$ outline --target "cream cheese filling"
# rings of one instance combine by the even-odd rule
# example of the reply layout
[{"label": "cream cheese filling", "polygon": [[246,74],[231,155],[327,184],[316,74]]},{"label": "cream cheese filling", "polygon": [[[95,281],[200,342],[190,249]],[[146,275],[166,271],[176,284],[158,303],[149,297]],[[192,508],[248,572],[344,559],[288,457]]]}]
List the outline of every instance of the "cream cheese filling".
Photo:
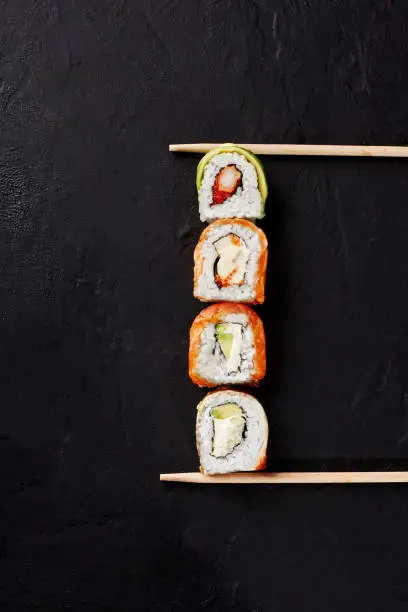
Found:
[{"label": "cream cheese filling", "polygon": [[221,285],[238,285],[243,283],[246,271],[246,267],[250,253],[243,240],[234,234],[230,233],[213,243],[219,258],[216,265],[216,274]]}]

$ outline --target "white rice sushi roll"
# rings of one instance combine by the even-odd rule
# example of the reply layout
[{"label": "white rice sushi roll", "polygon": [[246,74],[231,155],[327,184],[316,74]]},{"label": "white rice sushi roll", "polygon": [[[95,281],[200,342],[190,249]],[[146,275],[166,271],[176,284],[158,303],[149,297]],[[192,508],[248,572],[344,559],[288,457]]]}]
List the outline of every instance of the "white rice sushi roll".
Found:
[{"label": "white rice sushi roll", "polygon": [[260,317],[250,308],[243,304],[228,303],[224,302],[211,305],[200,312],[193,322],[190,331],[189,362],[189,374],[192,381],[199,386],[210,387],[226,384],[243,384],[256,386],[265,375],[266,369],[266,357],[264,328]]},{"label": "white rice sushi roll", "polygon": [[236,217],[237,218],[260,219],[264,217],[264,211],[265,201],[268,193],[266,180],[262,165],[257,157],[245,149],[230,143],[227,143],[208,152],[201,160],[198,166],[196,181],[198,196],[200,217],[202,221],[210,221],[215,219]]},{"label": "white rice sushi roll", "polygon": [[266,236],[262,230],[246,219],[222,219],[213,222],[203,231],[194,253],[194,296],[202,301],[224,301],[241,302],[257,304],[263,303],[265,298],[265,281],[268,249]]},{"label": "white rice sushi roll", "polygon": [[265,469],[268,437],[268,422],[263,408],[257,400],[249,394],[232,390],[220,390],[208,394],[200,403],[197,408],[196,435],[197,448],[200,460],[200,469],[205,474],[221,474],[231,472],[237,472],[256,471]]}]

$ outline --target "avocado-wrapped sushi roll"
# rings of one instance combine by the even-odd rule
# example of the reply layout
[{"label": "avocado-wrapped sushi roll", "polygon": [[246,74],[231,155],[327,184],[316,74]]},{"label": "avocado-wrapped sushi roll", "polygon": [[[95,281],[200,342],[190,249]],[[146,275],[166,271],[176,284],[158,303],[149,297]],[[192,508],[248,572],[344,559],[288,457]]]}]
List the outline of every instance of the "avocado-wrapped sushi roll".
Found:
[{"label": "avocado-wrapped sushi roll", "polygon": [[200,217],[202,221],[210,221],[214,219],[235,217],[239,218],[258,219],[263,218],[265,202],[268,193],[266,180],[262,165],[257,157],[247,150],[231,143],[227,143],[210,151],[200,161],[197,170],[196,182],[198,194]]},{"label": "avocado-wrapped sushi roll", "polygon": [[244,304],[226,303],[217,303],[202,310],[194,320],[190,330],[189,365],[189,376],[195,384],[205,387],[212,387],[224,384],[235,384],[258,385],[260,380],[265,376],[266,367],[265,336],[262,322],[258,315],[250,308]]},{"label": "avocado-wrapped sushi roll", "polygon": [[255,471],[265,469],[268,437],[268,422],[263,408],[259,402],[250,394],[233,390],[220,390],[208,394],[200,403],[197,408],[196,433],[197,448],[200,459],[200,469],[205,474],[219,474],[231,472]]},{"label": "avocado-wrapped sushi roll", "polygon": [[243,302],[257,304],[264,302],[265,277],[266,273],[268,247],[266,237],[263,231],[246,219],[222,219],[213,222],[203,231],[194,253],[194,296],[202,301],[224,301]]}]

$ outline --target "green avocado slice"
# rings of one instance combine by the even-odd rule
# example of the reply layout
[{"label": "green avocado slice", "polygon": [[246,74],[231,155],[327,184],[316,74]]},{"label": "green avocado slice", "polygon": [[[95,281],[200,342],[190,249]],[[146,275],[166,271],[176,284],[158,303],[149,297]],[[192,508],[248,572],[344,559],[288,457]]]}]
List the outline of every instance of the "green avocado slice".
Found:
[{"label": "green avocado slice", "polygon": [[226,143],[214,149],[213,149],[206,154],[200,161],[197,168],[196,183],[197,191],[199,192],[205,168],[211,158],[221,153],[237,153],[245,157],[256,169],[258,180],[258,185],[262,202],[262,215],[264,215],[265,202],[268,194],[268,189],[265,175],[262,163],[260,161],[256,156],[246,149],[233,144],[234,143]]},{"label": "green avocado slice", "polygon": [[215,324],[215,334],[220,346],[222,352],[227,360],[228,360],[231,355],[234,337],[232,333],[227,332],[228,324]]},{"label": "green avocado slice", "polygon": [[220,419],[224,419],[228,418],[232,416],[241,416],[242,412],[241,408],[236,404],[232,403],[226,403],[228,404],[219,405],[212,409],[211,414],[214,418]]}]

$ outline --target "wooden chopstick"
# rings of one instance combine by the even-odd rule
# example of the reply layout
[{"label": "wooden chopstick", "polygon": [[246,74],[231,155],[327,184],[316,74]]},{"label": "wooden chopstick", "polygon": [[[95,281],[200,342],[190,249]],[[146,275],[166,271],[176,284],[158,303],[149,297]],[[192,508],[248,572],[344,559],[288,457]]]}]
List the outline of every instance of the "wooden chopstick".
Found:
[{"label": "wooden chopstick", "polygon": [[[312,156],[340,156],[385,157],[408,157],[408,146],[375,146],[353,145],[328,145],[284,144],[240,144],[236,143],[258,155],[289,155]],[[204,153],[219,146],[224,143],[196,143],[194,144],[169,144],[169,150],[173,152]]]},{"label": "wooden chopstick", "polygon": [[377,484],[384,483],[408,483],[408,471],[379,471],[353,472],[288,472],[274,473],[268,472],[246,473],[234,473],[212,476],[206,476],[198,472],[161,474],[160,481],[204,484],[336,484],[369,483]]}]

